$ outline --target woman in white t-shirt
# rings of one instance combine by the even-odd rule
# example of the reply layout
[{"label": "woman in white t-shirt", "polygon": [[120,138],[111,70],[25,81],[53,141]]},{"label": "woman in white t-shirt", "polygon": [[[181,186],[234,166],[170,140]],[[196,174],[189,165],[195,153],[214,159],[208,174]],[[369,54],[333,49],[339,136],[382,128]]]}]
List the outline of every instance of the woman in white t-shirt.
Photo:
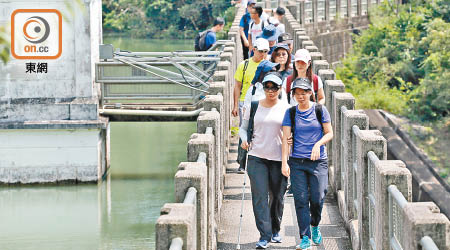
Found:
[{"label": "woman in white t-shirt", "polygon": [[[239,131],[239,135],[242,141],[241,147],[248,151],[248,173],[251,185],[252,201],[254,215],[257,228],[260,233],[260,239],[256,245],[256,248],[266,248],[270,241],[280,243],[282,239],[279,233],[284,205],[284,196],[287,185],[287,178],[281,174],[281,168],[282,123],[285,112],[289,106],[286,102],[279,100],[279,96],[281,92],[282,81],[278,73],[270,73],[264,77],[262,82],[265,94],[265,99],[252,103],[251,107],[247,109],[244,114],[242,124]],[[257,110],[253,112],[254,114],[253,119],[251,119],[252,110]]]}]

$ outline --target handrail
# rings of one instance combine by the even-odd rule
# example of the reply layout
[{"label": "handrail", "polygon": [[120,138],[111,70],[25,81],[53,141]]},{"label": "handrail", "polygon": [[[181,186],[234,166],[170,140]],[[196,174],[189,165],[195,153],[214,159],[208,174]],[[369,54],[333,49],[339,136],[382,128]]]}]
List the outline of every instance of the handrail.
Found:
[{"label": "handrail", "polygon": [[183,240],[179,237],[175,238],[173,238],[171,242],[169,250],[181,250],[183,245]]},{"label": "handrail", "polygon": [[99,113],[102,115],[125,115],[146,116],[159,116],[180,117],[189,117],[198,116],[200,112],[204,110],[204,108],[202,108],[192,111],[175,111],[153,110],[136,110],[114,109],[99,109]]},{"label": "handrail", "polygon": [[185,198],[183,202],[183,204],[195,204],[196,200],[197,191],[196,188],[192,187],[190,187],[187,192],[185,196]]},{"label": "handrail", "polygon": [[425,236],[421,238],[420,242],[419,242],[422,247],[423,250],[439,250],[435,243],[434,243],[433,239],[428,236]]},{"label": "handrail", "polygon": [[392,196],[396,202],[400,207],[400,208],[404,208],[408,202],[407,201],[403,195],[398,189],[396,185],[391,185],[388,187],[388,191]]}]

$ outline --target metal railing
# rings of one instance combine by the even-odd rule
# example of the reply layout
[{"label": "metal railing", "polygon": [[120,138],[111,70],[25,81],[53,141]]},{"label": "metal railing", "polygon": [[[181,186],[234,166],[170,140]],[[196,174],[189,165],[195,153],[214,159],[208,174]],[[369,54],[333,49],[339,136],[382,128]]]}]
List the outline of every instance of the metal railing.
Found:
[{"label": "metal railing", "polygon": [[120,51],[120,48],[114,52],[111,45],[101,45],[101,51],[107,51],[102,54],[101,61],[96,63],[95,72],[95,76],[96,82],[101,84],[101,106],[119,104],[148,103],[146,104],[181,103],[195,105],[208,93],[209,83],[220,60],[220,56],[224,49],[226,43],[234,40],[219,40],[216,44],[207,51],[186,51],[164,52],[136,52]]},{"label": "metal railing", "polygon": [[389,238],[390,244],[392,249],[397,250],[404,250],[400,242],[403,242],[403,212],[402,210],[407,203],[408,203],[402,194],[395,185],[391,185],[388,187],[389,199]]}]

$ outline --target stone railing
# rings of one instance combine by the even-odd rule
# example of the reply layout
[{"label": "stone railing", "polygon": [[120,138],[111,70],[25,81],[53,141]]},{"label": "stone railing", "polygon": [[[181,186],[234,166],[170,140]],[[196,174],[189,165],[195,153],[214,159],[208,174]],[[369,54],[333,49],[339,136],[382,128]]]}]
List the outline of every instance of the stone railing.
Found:
[{"label": "stone railing", "polygon": [[333,126],[334,138],[327,146],[329,162],[329,179],[331,190],[337,197],[340,212],[350,233],[353,249],[433,249],[433,243],[440,249],[450,249],[450,222],[433,202],[411,202],[412,192],[412,177],[410,172],[402,161],[387,160],[387,142],[379,130],[369,130],[369,117],[361,110],[354,110],[355,104],[355,98],[349,93],[345,93],[345,87],[342,81],[337,79],[334,71],[330,69],[329,63],[322,59],[322,55],[293,16],[287,11],[285,19],[286,30],[294,36],[295,49],[305,48],[309,50],[312,56],[313,72],[319,75],[324,82],[326,106],[330,114]]},{"label": "stone railing", "polygon": [[232,89],[234,81],[234,72],[238,64],[242,59],[242,48],[239,35],[239,21],[244,12],[242,8],[237,10],[236,17],[228,34],[230,42],[227,42],[223,52],[220,57],[221,59],[210,83],[209,94],[205,98],[203,104],[204,110],[200,114],[197,120],[197,132],[190,137],[187,148],[187,162],[181,162],[175,175],[175,203],[166,203],[161,210],[161,215],[156,222],[156,249],[181,249],[185,250],[204,249],[209,249],[213,250],[217,248],[217,227],[220,221],[220,213],[223,195],[225,167],[227,163],[229,146],[230,146],[229,137],[231,122]]}]

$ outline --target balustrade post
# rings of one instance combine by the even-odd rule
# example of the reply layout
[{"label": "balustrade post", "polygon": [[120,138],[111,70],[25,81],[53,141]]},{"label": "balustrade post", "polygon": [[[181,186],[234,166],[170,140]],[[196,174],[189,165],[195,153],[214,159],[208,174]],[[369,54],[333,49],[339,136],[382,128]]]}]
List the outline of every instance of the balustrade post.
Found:
[{"label": "balustrade post", "polygon": [[368,191],[368,158],[367,153],[372,150],[378,158],[385,161],[387,157],[387,145],[386,140],[378,130],[361,130],[354,126],[353,131],[355,134],[356,144],[355,160],[356,176],[357,181],[356,185],[357,205],[356,213],[357,211],[358,225],[359,243],[361,249],[369,249],[369,238]]},{"label": "balustrade post", "polygon": [[[194,133],[190,138],[189,142],[188,140],[187,160],[191,162],[196,162],[200,153],[203,152],[207,154],[206,164],[207,166],[207,183],[208,187],[207,196],[207,228],[208,232],[207,243],[207,249],[216,250],[216,237],[217,225],[216,220],[217,216],[215,206],[215,197],[216,193],[215,182],[215,139],[212,134],[202,134]],[[205,230],[204,228],[201,230]]]},{"label": "balustrade post", "polygon": [[175,175],[175,201],[178,203],[182,203],[185,197],[187,191],[190,187],[194,187],[197,191],[196,212],[197,224],[196,228],[197,240],[197,249],[199,250],[207,248],[207,230],[203,230],[207,227],[207,166],[205,163],[197,162],[181,162],[178,167],[178,171]]}]

